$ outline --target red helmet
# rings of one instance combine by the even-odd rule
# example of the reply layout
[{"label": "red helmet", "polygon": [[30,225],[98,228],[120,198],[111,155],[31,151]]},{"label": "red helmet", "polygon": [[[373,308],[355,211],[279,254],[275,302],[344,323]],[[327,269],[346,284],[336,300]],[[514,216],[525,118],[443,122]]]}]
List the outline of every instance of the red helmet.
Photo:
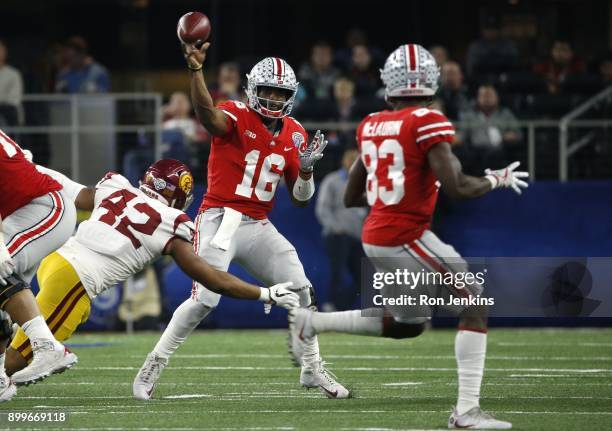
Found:
[{"label": "red helmet", "polygon": [[149,196],[164,203],[168,206],[182,210],[186,210],[193,200],[193,177],[188,167],[180,161],[173,159],[162,159],[151,165],[146,171],[140,183],[140,190]]}]

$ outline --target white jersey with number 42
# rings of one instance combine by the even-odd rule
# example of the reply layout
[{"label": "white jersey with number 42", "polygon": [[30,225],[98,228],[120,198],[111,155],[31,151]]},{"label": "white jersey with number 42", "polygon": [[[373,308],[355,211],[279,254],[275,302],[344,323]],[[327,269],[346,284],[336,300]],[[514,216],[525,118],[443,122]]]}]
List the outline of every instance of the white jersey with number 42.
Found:
[{"label": "white jersey with number 42", "polygon": [[96,185],[94,209],[89,219],[80,224],[76,234],[57,251],[73,266],[90,297],[94,297],[115,284],[142,270],[145,265],[163,254],[165,248],[173,238],[179,238],[192,242],[195,229],[193,223],[185,213],[149,197],[130,184],[128,180],[119,174],[109,173]]}]

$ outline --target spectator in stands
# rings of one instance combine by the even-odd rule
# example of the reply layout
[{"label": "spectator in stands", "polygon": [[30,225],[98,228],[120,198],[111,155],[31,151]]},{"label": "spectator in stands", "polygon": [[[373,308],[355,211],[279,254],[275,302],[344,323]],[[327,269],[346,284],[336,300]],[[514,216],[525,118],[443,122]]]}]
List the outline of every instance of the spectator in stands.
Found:
[{"label": "spectator in stands", "polygon": [[606,87],[612,85],[612,53],[608,53],[603,59],[600,63],[599,68],[600,77],[604,86]]},{"label": "spectator in stands", "polygon": [[[363,255],[361,243],[361,231],[367,211],[363,208],[346,208],[343,201],[344,193],[348,178],[348,171],[352,164],[359,155],[358,151],[353,148],[345,151],[340,169],[329,174],[324,178],[319,189],[315,212],[317,217],[323,228],[322,234],[330,265],[329,300],[323,304],[323,311],[343,310],[351,307],[355,301],[359,292],[360,266]],[[343,272],[347,268],[353,281],[347,286],[343,283]]]},{"label": "spectator in stands", "polygon": [[211,91],[211,95],[216,105],[228,100],[235,100],[242,101],[244,92],[241,87],[241,80],[240,69],[238,63],[232,62],[221,63],[219,68],[216,87]]},{"label": "spectator in stands", "polygon": [[586,64],[574,55],[573,50],[569,42],[559,39],[553,43],[551,50],[550,56],[547,60],[534,66],[534,71],[544,77],[547,81],[548,90],[550,94],[555,94],[559,92],[561,84],[568,76],[572,75],[583,74],[586,70]]},{"label": "spectator in stands", "polygon": [[448,51],[447,50],[444,46],[439,45],[435,45],[431,47],[430,46],[429,51],[435,59],[439,67],[442,68],[444,65],[449,59]]},{"label": "spectator in stands", "polygon": [[162,126],[164,130],[173,129],[179,129],[188,140],[192,143],[197,143],[208,142],[209,136],[207,132],[201,124],[192,117],[192,108],[191,103],[187,94],[181,91],[177,91],[172,94],[168,104],[163,107],[163,111],[164,121]]},{"label": "spectator in stands", "polygon": [[478,172],[487,167],[501,165],[507,161],[506,153],[508,148],[519,143],[521,139],[521,132],[514,114],[508,109],[500,106],[497,91],[492,85],[481,85],[478,90],[475,108],[460,112],[459,119],[462,123],[460,130],[456,137],[456,142],[463,145],[459,152],[468,159],[466,164]]},{"label": "spectator in stands", "polygon": [[0,125],[14,126],[20,123],[22,105],[23,89],[23,83],[21,73],[15,68],[7,64],[8,49],[4,41],[0,39]]},{"label": "spectator in stands", "polygon": [[337,130],[330,131],[327,135],[329,143],[326,152],[327,161],[322,161],[321,169],[329,171],[336,168],[339,164],[342,155],[346,148],[350,148],[355,146],[355,132],[354,127],[350,125],[361,120],[363,113],[359,106],[355,97],[355,85],[348,77],[340,77],[333,83],[334,103],[330,118],[328,120],[336,121],[340,123]]},{"label": "spectator in stands", "polygon": [[108,72],[106,68],[94,60],[89,54],[88,49],[88,45],[85,39],[79,36],[73,36],[67,40],[63,47],[63,55],[67,64],[67,68],[59,73],[56,83],[56,92],[63,93],[103,93],[110,91],[110,80]]},{"label": "spectator in stands", "polygon": [[453,61],[448,61],[441,67],[441,77],[440,88],[437,94],[445,108],[445,113],[447,117],[453,120],[457,120],[459,116],[459,112],[469,110],[469,103],[467,93],[467,89],[463,81],[463,75],[459,64]]},{"label": "spectator in stands", "polygon": [[339,77],[333,84],[334,102],[335,100],[336,114],[334,120],[337,121],[347,122],[360,120],[360,113],[356,111],[357,105],[355,97],[355,83],[346,77]]},{"label": "spectator in stands", "polygon": [[350,71],[350,77],[355,84],[355,91],[356,97],[365,100],[374,98],[377,92],[381,86],[379,80],[380,73],[373,63],[371,54],[369,48],[364,45],[357,45],[353,47],[351,68]]},{"label": "spectator in stands", "polygon": [[311,52],[310,61],[301,65],[298,75],[300,83],[304,87],[307,98],[313,98],[323,100],[331,100],[332,96],[332,87],[334,82],[339,75],[339,71],[332,65],[333,57],[333,51],[331,45],[324,41],[319,41],[312,47]]},{"label": "spectator in stands", "polygon": [[512,41],[502,37],[500,32],[498,18],[492,14],[484,17],[481,26],[481,38],[471,43],[468,48],[466,65],[467,67],[467,73],[470,78],[479,77],[496,76],[513,68],[517,62],[518,58],[518,52]]},{"label": "spectator in stands", "polygon": [[361,29],[357,28],[353,28],[346,33],[345,40],[345,47],[340,49],[335,52],[335,56],[334,63],[345,73],[349,72],[351,68],[353,53],[353,48],[358,45],[369,46],[373,64],[377,67],[381,67],[384,62],[386,55],[383,51],[376,47],[369,44],[367,34]]}]

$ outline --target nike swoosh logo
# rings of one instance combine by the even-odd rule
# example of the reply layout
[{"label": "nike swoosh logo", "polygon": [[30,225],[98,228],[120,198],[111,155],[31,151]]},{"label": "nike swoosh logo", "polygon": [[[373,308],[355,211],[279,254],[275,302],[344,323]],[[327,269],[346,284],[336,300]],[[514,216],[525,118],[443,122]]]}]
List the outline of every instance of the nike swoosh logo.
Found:
[{"label": "nike swoosh logo", "polygon": [[321,385],[318,386],[322,389],[333,398],[337,397],[338,393],[338,391],[337,390],[333,392],[332,392],[328,390],[324,387]]},{"label": "nike swoosh logo", "polygon": [[286,148],[285,146],[284,151],[289,151],[293,149],[293,147]]}]

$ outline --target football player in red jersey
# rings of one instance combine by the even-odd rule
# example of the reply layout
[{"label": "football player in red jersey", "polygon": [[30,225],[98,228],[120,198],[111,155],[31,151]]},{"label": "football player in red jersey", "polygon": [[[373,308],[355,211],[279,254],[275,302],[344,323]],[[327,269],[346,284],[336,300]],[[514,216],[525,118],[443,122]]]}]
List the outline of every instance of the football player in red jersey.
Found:
[{"label": "football player in red jersey", "polygon": [[33,362],[10,381],[4,372],[5,342],[0,340],[0,401],[6,401],[15,394],[14,383],[26,384],[40,380],[53,373],[68,369],[77,362],[77,357],[55,339],[41,315],[29,285],[39,263],[45,256],[61,246],[70,237],[76,223],[76,211],[72,191],[64,189],[62,185],[49,176],[38,171],[28,158],[32,154],[24,150],[0,129],[0,226],[0,308],[6,311],[13,321],[19,324],[32,340],[34,355]]},{"label": "football player in red jersey", "polygon": [[[378,273],[395,273],[398,269],[416,273],[455,273],[468,271],[467,264],[452,246],[444,243],[429,229],[439,186],[452,197],[477,198],[497,188],[508,187],[519,193],[529,184],[521,180],[529,175],[525,172],[517,172],[518,161],[499,171],[487,170],[482,178],[464,175],[459,161],[450,150],[455,128],[441,112],[427,108],[438,87],[439,68],[430,53],[418,44],[401,45],[387,59],[381,76],[386,88],[386,99],[393,109],[371,114],[361,122],[356,132],[361,155],[351,169],[345,196],[346,206],[371,206],[371,211],[364,225],[362,239],[364,249]],[[474,305],[462,308],[450,308],[461,316],[455,346],[459,383],[458,402],[449,419],[448,428],[509,429],[512,424],[494,418],[480,409],[479,401],[486,349],[487,328],[486,305]],[[415,337],[422,333],[431,314],[429,306],[386,306],[384,317],[362,317],[362,310],[333,313],[320,313],[295,308],[290,314],[290,348],[293,359],[299,360],[305,341],[319,333],[331,331],[396,338]],[[473,284],[462,290],[444,291],[444,296],[461,294],[476,298],[482,291],[482,285]],[[382,288],[383,297],[398,298],[403,286],[393,283]],[[421,285],[411,292],[429,293],[426,285]],[[363,313],[373,316],[377,313]]]},{"label": "football player in red jersey", "polygon": [[[196,232],[194,247],[197,253],[216,269],[226,271],[232,261],[236,261],[255,277],[263,282],[276,284],[275,280],[291,281],[303,308],[313,305],[313,290],[295,249],[266,217],[272,208],[276,189],[283,176],[287,184],[293,201],[299,206],[305,206],[314,194],[313,166],[322,156],[327,142],[319,130],[310,143],[305,129],[296,120],[289,116],[298,87],[294,71],[284,59],[273,57],[265,58],[256,64],[247,76],[248,82],[247,88],[248,104],[229,100],[215,107],[206,85],[202,69],[209,43],[205,43],[200,49],[190,45],[182,45],[191,77],[191,93],[193,105],[199,120],[213,137],[208,165],[208,189],[195,222]],[[218,304],[220,296],[194,281],[191,297],[178,307],[165,331],[135,378],[135,387],[145,388],[145,393],[151,394],[160,370],[188,335]],[[306,342],[304,354],[300,359],[300,383],[307,388],[319,388],[329,398],[349,398],[349,391],[328,373],[320,357],[317,337],[313,337]],[[155,373],[156,379],[147,378]]]}]

